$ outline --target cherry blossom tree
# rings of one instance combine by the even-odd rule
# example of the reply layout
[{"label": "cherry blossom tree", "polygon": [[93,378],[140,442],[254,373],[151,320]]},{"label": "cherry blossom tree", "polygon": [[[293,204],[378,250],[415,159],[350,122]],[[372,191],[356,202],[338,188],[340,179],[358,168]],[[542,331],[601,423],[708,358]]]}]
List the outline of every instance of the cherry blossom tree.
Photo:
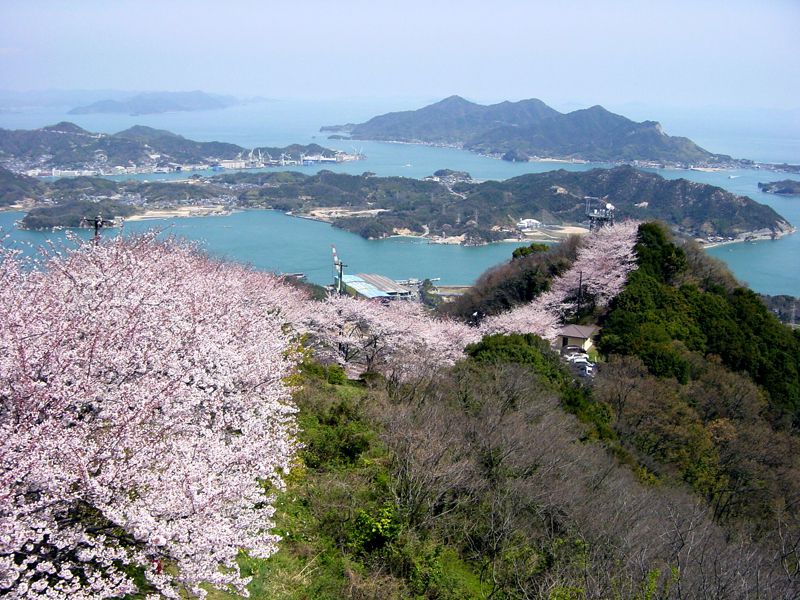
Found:
[{"label": "cherry blossom tree", "polygon": [[550,289],[532,302],[501,314],[485,318],[479,327],[471,327],[451,320],[436,318],[418,304],[403,302],[384,303],[342,296],[332,296],[312,310],[307,308],[296,311],[307,321],[296,324],[299,330],[310,332],[310,340],[319,357],[344,364],[352,377],[366,371],[376,371],[400,381],[417,377],[428,370],[451,364],[463,357],[463,347],[485,335],[496,333],[535,333],[546,339],[554,340],[565,318],[576,310],[576,299],[581,282],[583,295],[591,297],[597,305],[604,306],[623,289],[628,274],[635,266],[634,247],[638,225],[635,221],[625,222],[601,229],[586,238],[578,251],[577,259],[566,273],[554,280]]},{"label": "cherry blossom tree", "polygon": [[380,372],[395,379],[402,380],[418,374],[423,370],[451,364],[463,356],[464,346],[480,338],[476,329],[452,320],[432,317],[420,304],[401,301],[386,303],[353,298],[346,296],[330,296],[316,313],[316,336],[320,353],[344,365],[353,376],[367,371]]},{"label": "cherry blossom tree", "polygon": [[522,333],[534,333],[545,339],[554,340],[561,324],[561,313],[560,308],[564,301],[564,294],[552,290],[542,294],[529,303],[499,314],[488,317],[481,322],[480,330],[483,335]]},{"label": "cherry blossom tree", "polygon": [[5,252],[0,261],[0,591],[17,598],[109,598],[136,591],[129,569],[142,571],[151,586],[165,597],[176,597],[181,586],[202,597],[201,582],[247,592],[235,559],[241,547],[259,558],[276,552],[278,537],[271,534],[272,490],[279,489],[295,449],[293,409],[285,379],[292,371],[291,340],[284,324],[298,295],[272,276],[208,260],[180,244],[158,242],[149,236],[127,241],[116,240],[51,256],[43,271],[26,270],[14,253]]},{"label": "cherry blossom tree", "polygon": [[304,346],[322,360],[343,363],[351,375],[374,370],[397,382],[418,380],[462,358],[465,346],[490,333],[532,332],[553,340],[563,319],[574,310],[578,285],[602,307],[620,291],[635,263],[636,223],[626,222],[587,236],[572,267],[535,301],[484,321],[479,328],[434,316],[415,302],[382,303],[336,295],[317,303],[272,275],[213,261],[183,244],[156,241],[153,235],[53,253],[40,271],[27,269],[12,251],[0,255],[0,590],[18,598],[108,598],[135,592],[131,569],[140,571],[159,594],[176,598],[181,588],[203,597],[202,582],[247,593],[235,559],[241,548],[260,558],[276,552],[278,537],[272,534],[272,491],[280,488],[295,451],[293,410],[286,382]]},{"label": "cherry blossom tree", "polygon": [[634,221],[625,221],[614,225],[601,228],[583,239],[575,261],[565,273],[554,279],[549,290],[527,304],[498,315],[486,318],[481,324],[481,331],[486,335],[494,333],[534,333],[548,340],[554,340],[565,318],[576,311],[579,291],[582,287],[582,294],[592,298],[597,306],[604,307],[623,290],[629,273],[637,266],[634,249],[639,223]]},{"label": "cherry blossom tree", "polygon": [[[568,271],[554,281],[551,290],[562,295],[566,298],[575,296],[580,284],[584,294],[591,296],[597,305],[604,307],[624,288],[628,275],[636,266],[636,258],[634,250],[638,231],[639,221],[626,220],[617,224],[600,228],[585,238],[578,251],[576,260]],[[574,308],[574,304],[565,308]]]}]

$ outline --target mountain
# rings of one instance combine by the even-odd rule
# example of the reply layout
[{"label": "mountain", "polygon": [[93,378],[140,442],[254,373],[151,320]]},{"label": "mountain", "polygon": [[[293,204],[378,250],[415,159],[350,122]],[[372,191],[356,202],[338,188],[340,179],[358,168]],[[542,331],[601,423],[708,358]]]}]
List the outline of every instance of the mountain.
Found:
[{"label": "mountain", "polygon": [[[198,142],[168,131],[138,125],[114,134],[92,133],[70,122],[63,122],[34,130],[10,130],[0,129],[0,162],[16,171],[24,171],[30,169],[82,169],[100,171],[117,166],[154,166],[175,163],[206,163],[240,158],[249,155],[250,150],[235,144],[214,141],[208,142]],[[304,146],[295,144],[284,148],[272,148],[254,149],[277,158],[284,153],[296,160],[303,154],[321,154],[328,157],[334,156],[334,151],[314,144]]]},{"label": "mountain", "polygon": [[0,206],[6,206],[37,198],[41,196],[45,187],[42,183],[31,177],[15,173],[0,166]]},{"label": "mountain", "polygon": [[226,108],[239,103],[234,97],[214,95],[199,91],[190,92],[162,92],[142,93],[126,99],[105,99],[83,106],[74,107],[68,114],[85,114],[108,113],[137,115],[154,114],[167,112],[186,111],[211,110]]},{"label": "mountain", "polygon": [[221,159],[235,159],[246,149],[235,144],[214,141],[210,142],[199,142],[187,139],[177,134],[167,131],[138,125],[112,135],[113,141],[134,142],[146,146],[154,151],[167,156],[178,162],[196,162],[206,160],[210,157]]},{"label": "mountain", "polygon": [[703,238],[716,236],[735,237],[749,232],[766,229],[778,234],[791,231],[792,226],[769,206],[757,202],[748,197],[736,195],[721,188],[684,179],[666,179],[657,174],[643,171],[625,165],[610,169],[595,169],[583,172],[574,172],[562,170],[520,176],[500,183],[488,182],[478,185],[475,201],[481,196],[486,203],[497,197],[503,209],[517,215],[529,214],[546,223],[555,220],[579,222],[584,218],[584,200],[586,196],[606,199],[615,205],[617,219],[661,220],[667,223],[675,230],[690,236]]},{"label": "mountain", "polygon": [[635,122],[598,106],[563,114],[536,99],[500,103],[486,106],[470,102],[458,96],[452,96],[441,101],[417,110],[391,113],[375,117],[362,124],[323,127],[322,131],[348,131],[352,138],[457,145],[476,152],[501,156],[508,160],[527,160],[531,157],[563,158],[596,161],[627,161],[636,160],[688,164],[718,164],[731,161],[731,157],[709,153],[686,138],[670,136],[664,133],[659,123],[653,121]]},{"label": "mountain", "polygon": [[[539,100],[524,100],[516,103],[506,102],[489,106],[482,106],[468,101],[458,96],[452,96],[441,101],[418,110],[391,113],[375,117],[363,124],[348,126],[338,126],[349,130],[352,137],[358,139],[370,139],[412,142],[416,141],[441,144],[462,144],[468,139],[501,126],[519,126],[560,114]],[[335,127],[322,127],[322,131],[335,130]]]}]

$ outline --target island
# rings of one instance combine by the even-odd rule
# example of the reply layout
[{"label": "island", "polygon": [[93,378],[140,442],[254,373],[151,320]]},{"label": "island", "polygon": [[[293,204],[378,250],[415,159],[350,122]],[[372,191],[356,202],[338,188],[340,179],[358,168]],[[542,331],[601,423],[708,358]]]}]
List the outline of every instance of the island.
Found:
[{"label": "island", "polygon": [[128,114],[133,116],[171,112],[209,110],[223,109],[240,103],[235,97],[210,94],[198,90],[187,92],[160,92],[140,93],[129,98],[120,100],[110,99],[101,100],[90,104],[73,108],[67,113],[76,115],[105,113],[118,114]]},{"label": "island", "polygon": [[510,161],[551,160],[558,161],[627,163],[644,167],[701,168],[750,168],[762,165],[746,159],[735,159],[727,155],[710,153],[687,138],[667,135],[657,121],[636,122],[598,106],[566,113],[559,112],[538,99],[531,99],[487,105],[473,103],[459,96],[452,96],[433,104],[416,110],[386,113],[359,124],[331,125],[321,127],[321,131],[333,133],[339,140],[345,133],[353,139],[429,144],[456,147]]},{"label": "island", "polygon": [[758,183],[759,190],[763,192],[781,195],[800,195],[800,181],[788,179],[779,181],[763,183]]},{"label": "island", "polygon": [[21,226],[31,228],[73,225],[100,212],[107,218],[193,214],[189,208],[212,212],[252,208],[271,208],[296,216],[322,220],[371,240],[396,235],[423,237],[431,242],[479,245],[502,240],[555,241],[570,233],[587,230],[590,213],[612,206],[615,219],[662,220],[680,234],[707,244],[776,238],[794,231],[793,226],[770,207],[714,186],[681,179],[671,180],[627,166],[578,172],[562,170],[520,176],[504,181],[476,182],[465,172],[444,169],[423,180],[400,177],[378,177],[373,174],[351,175],[324,170],[312,175],[288,171],[242,171],[175,182],[114,181],[93,177],[66,178],[48,182],[10,177],[0,171],[0,180],[35,197]]},{"label": "island", "polygon": [[211,169],[241,169],[295,166],[320,163],[332,163],[362,159],[362,155],[332,150],[316,144],[301,145],[295,144],[284,147],[259,147],[250,149],[234,144],[214,141],[208,142],[194,141],[169,131],[138,125],[114,134],[94,133],[69,122],[60,123],[33,130],[12,130],[0,129],[0,165],[16,172],[34,176],[83,176],[116,175],[159,172],[164,173]]}]

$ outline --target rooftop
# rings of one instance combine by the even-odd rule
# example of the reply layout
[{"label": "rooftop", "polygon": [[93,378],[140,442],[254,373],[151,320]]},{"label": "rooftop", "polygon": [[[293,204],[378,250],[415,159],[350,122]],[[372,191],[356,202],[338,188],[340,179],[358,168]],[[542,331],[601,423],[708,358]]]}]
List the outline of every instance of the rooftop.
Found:
[{"label": "rooftop", "polygon": [[411,290],[384,276],[376,274],[359,273],[354,275],[343,275],[342,280],[344,284],[366,298],[404,298],[411,297],[412,293]]},{"label": "rooftop", "polygon": [[597,327],[593,326],[569,325],[561,329],[559,336],[584,339],[590,339],[598,329]]}]

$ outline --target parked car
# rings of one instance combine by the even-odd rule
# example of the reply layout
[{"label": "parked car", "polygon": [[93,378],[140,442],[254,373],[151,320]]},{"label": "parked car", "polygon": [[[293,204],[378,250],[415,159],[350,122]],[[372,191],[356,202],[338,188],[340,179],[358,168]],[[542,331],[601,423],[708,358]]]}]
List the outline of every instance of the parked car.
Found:
[{"label": "parked car", "polygon": [[568,355],[566,358],[567,361],[573,364],[592,364],[589,360],[588,356],[580,354],[575,354],[573,355]]},{"label": "parked car", "polygon": [[596,373],[595,365],[590,363],[591,364],[583,364],[579,365],[578,372],[578,376],[585,377],[594,377]]},{"label": "parked car", "polygon": [[568,356],[574,354],[581,354],[586,355],[588,354],[586,350],[579,346],[572,345],[568,345],[561,348],[560,352],[562,356]]}]

